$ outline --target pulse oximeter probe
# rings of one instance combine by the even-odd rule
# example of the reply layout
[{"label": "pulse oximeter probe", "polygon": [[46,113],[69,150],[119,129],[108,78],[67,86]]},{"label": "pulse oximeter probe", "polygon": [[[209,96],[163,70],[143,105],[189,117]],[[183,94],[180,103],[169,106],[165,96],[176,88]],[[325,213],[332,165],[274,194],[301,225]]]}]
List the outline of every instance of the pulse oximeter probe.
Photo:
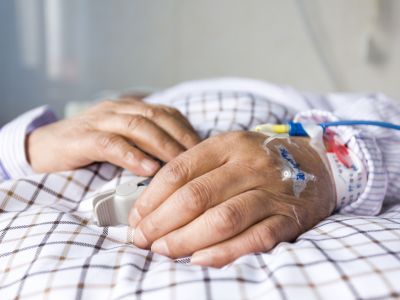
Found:
[{"label": "pulse oximeter probe", "polygon": [[152,178],[136,177],[135,179],[119,185],[114,189],[97,194],[92,201],[94,215],[99,226],[114,226],[120,224],[128,225],[129,212],[135,202],[146,187],[150,182]]}]

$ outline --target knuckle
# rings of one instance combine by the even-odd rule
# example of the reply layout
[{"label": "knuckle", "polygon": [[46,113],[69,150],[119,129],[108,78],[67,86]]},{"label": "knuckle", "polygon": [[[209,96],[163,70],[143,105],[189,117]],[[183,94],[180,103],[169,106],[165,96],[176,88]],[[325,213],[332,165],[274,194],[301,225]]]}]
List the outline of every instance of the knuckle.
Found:
[{"label": "knuckle", "polygon": [[175,108],[171,107],[166,107],[164,110],[169,114],[177,117],[181,117],[183,116],[179,110]]},{"label": "knuckle", "polygon": [[241,211],[234,207],[230,205],[224,205],[219,208],[215,210],[214,216],[211,217],[214,223],[213,225],[216,231],[220,234],[224,236],[231,235],[239,231],[241,227],[243,220],[243,215]]},{"label": "knuckle", "polygon": [[175,159],[168,163],[163,170],[164,170],[164,174],[163,178],[167,182],[165,183],[174,184],[178,183],[182,181],[187,181],[189,174],[189,165],[186,160],[180,159],[181,160]]},{"label": "knuckle", "polygon": [[197,212],[202,212],[209,208],[211,203],[211,196],[212,196],[210,184],[198,181],[192,181],[184,190],[181,194],[181,199],[180,197],[181,204],[187,211],[196,213]]},{"label": "knuckle", "polygon": [[164,239],[166,243],[169,250],[169,255],[167,255],[171,258],[177,258],[190,255],[193,251],[193,249],[191,249],[189,244],[186,239],[178,238],[176,238],[172,240],[171,241],[169,237],[164,238]]},{"label": "knuckle", "polygon": [[96,122],[96,117],[93,115],[89,114],[85,114],[85,115],[78,116],[73,119],[75,123],[82,133],[83,132],[89,132],[93,130],[93,126],[92,124]]},{"label": "knuckle", "polygon": [[152,119],[157,118],[160,114],[160,108],[153,106],[147,106],[144,112],[144,116],[147,118]]},{"label": "knuckle", "polygon": [[214,139],[217,140],[218,143],[222,143],[226,145],[233,146],[241,146],[239,145],[243,144],[243,137],[247,136],[246,135],[246,132],[242,131],[234,131],[232,132],[228,132],[220,134],[210,138],[210,139]]},{"label": "knuckle", "polygon": [[99,104],[95,105],[99,108],[104,109],[110,109],[114,107],[116,103],[114,103],[116,102],[110,99],[104,99],[106,100],[102,100]]},{"label": "knuckle", "polygon": [[166,157],[165,159],[166,161],[170,161],[172,160],[185,151],[185,148],[174,138],[167,134],[164,134],[159,137],[157,143],[156,141],[158,149],[162,149]]},{"label": "knuckle", "polygon": [[170,107],[169,110],[170,113],[177,116],[182,117],[184,116],[182,114],[178,109]]},{"label": "knuckle", "polygon": [[159,223],[155,221],[154,218],[147,218],[143,223],[141,226],[141,229],[143,234],[147,240],[148,242],[152,242],[154,240],[154,236],[157,236],[158,234],[161,230],[161,224],[157,224]]},{"label": "knuckle", "polygon": [[192,134],[190,134],[186,129],[181,135],[179,141],[183,144],[185,145],[194,143],[195,141],[195,139]]},{"label": "knuckle", "polygon": [[157,109],[158,108],[168,113],[175,114],[173,113],[179,112],[176,108],[166,105],[164,105],[160,104],[162,105],[157,105]]},{"label": "knuckle", "polygon": [[123,126],[129,131],[133,131],[142,126],[146,122],[146,118],[140,115],[131,115],[125,118]]},{"label": "knuckle", "polygon": [[102,150],[109,150],[114,148],[118,145],[119,141],[119,136],[110,134],[111,135],[102,135],[98,137],[97,143],[98,147]]},{"label": "knuckle", "polygon": [[244,139],[247,139],[248,137],[248,132],[244,131],[237,131],[229,133],[225,136],[233,143],[238,143],[238,142],[242,143]]},{"label": "knuckle", "polygon": [[141,199],[138,199],[135,204],[135,208],[141,217],[145,216],[147,214],[148,210],[148,206],[146,201],[141,201]]},{"label": "knuckle", "polygon": [[266,224],[260,224],[259,228],[250,235],[250,242],[253,247],[258,250],[263,251],[271,249],[277,242],[278,241],[278,237],[276,231],[272,229],[270,225]]},{"label": "knuckle", "polygon": [[144,239],[143,241],[141,237],[139,241],[137,238],[137,236],[134,232],[133,236],[133,240],[134,244],[141,248],[149,247],[148,246],[148,244],[151,243],[149,237],[149,232],[150,231],[146,230],[145,226],[142,225],[144,224],[139,224],[135,231],[137,230],[140,231]]},{"label": "knuckle", "polygon": [[138,99],[132,96],[128,95],[122,95],[122,96],[117,99],[119,100],[116,100],[116,103],[127,104],[131,104],[139,101],[138,100]]},{"label": "knuckle", "polygon": [[160,149],[165,149],[163,150],[171,149],[171,146],[173,146],[173,143],[170,137],[165,135],[164,135],[160,137],[157,142],[158,142],[157,148],[158,147]]},{"label": "knuckle", "polygon": [[123,157],[123,161],[130,162],[137,161],[138,159],[133,152],[129,149],[124,149],[122,157]]}]

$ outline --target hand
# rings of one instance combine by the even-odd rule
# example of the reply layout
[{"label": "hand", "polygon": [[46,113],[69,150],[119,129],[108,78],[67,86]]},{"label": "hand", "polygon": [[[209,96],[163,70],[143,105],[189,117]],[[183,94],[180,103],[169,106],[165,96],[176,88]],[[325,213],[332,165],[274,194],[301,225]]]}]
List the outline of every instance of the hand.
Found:
[{"label": "hand", "polygon": [[145,176],[152,176],[161,166],[152,156],[167,162],[199,142],[199,138],[190,124],[178,110],[165,106],[148,104],[136,99],[127,98],[117,101],[105,101],[96,105],[79,116],[57,122],[37,129],[27,139],[27,155],[33,170],[39,173],[44,172],[51,172],[75,169],[89,164],[93,162],[106,161],[125,168],[138,175]]},{"label": "hand", "polygon": [[[291,138],[291,142],[281,139],[276,139],[268,144],[268,150],[262,145],[266,138],[263,134],[251,132],[233,132],[207,139],[171,161],[160,170],[138,200],[130,214],[130,226],[135,227],[134,244],[142,248],[148,248],[157,253],[172,257],[180,257],[192,255],[192,263],[207,266],[220,267],[245,254],[271,250],[278,242],[291,241],[332,213],[335,206],[335,194],[330,175],[318,154],[308,143],[308,138]],[[276,147],[282,144],[297,162],[299,169],[315,177],[306,184],[305,188],[296,198],[291,178],[283,180],[282,174],[287,175],[282,169],[285,161]]]}]

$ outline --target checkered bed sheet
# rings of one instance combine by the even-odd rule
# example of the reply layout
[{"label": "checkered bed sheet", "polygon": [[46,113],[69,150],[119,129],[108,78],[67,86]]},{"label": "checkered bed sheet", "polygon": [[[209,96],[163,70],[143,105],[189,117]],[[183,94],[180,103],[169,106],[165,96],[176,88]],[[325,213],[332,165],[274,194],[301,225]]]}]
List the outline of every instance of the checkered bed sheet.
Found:
[{"label": "checkered bed sheet", "polygon": [[[108,164],[95,164],[86,168],[68,172],[32,176],[0,183],[0,299],[302,299],[381,299],[400,298],[400,204],[387,202],[380,216],[333,215],[302,235],[293,243],[282,243],[270,252],[247,255],[222,269],[216,269],[193,266],[185,261],[175,261],[136,247],[132,244],[133,231],[126,226],[98,228],[93,219],[90,201],[95,193],[109,189],[131,179],[134,175]],[[184,95],[165,104],[175,105],[186,115],[204,137],[228,130],[248,129],[258,123],[269,122],[283,122],[293,117],[293,112],[254,93],[217,91],[193,95]]]},{"label": "checkered bed sheet", "polygon": [[382,214],[376,217],[361,217],[341,215],[333,215],[299,237],[295,243],[282,243],[269,253],[260,253],[245,256],[223,269],[205,268],[171,260],[131,245],[132,231],[126,226],[100,228],[96,225],[91,214],[91,199],[96,191],[105,190],[131,179],[133,175],[107,164],[97,164],[81,170],[47,175],[38,175],[23,179],[5,182],[0,185],[0,232],[0,299],[234,299],[383,299],[400,297],[400,205],[389,205]]}]

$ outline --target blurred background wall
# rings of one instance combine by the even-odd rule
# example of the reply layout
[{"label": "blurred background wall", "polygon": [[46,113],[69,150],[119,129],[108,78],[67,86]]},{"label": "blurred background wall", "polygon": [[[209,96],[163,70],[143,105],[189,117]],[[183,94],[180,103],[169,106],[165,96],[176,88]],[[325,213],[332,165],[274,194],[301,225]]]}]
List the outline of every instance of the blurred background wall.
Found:
[{"label": "blurred background wall", "polygon": [[0,125],[30,108],[48,103],[61,115],[67,101],[89,101],[107,89],[118,90],[135,89],[145,91],[161,89],[185,80],[223,76],[241,76],[261,79],[310,91],[382,91],[400,100],[400,29],[400,1],[392,0],[201,0],[26,0],[1,0],[0,8]]}]

